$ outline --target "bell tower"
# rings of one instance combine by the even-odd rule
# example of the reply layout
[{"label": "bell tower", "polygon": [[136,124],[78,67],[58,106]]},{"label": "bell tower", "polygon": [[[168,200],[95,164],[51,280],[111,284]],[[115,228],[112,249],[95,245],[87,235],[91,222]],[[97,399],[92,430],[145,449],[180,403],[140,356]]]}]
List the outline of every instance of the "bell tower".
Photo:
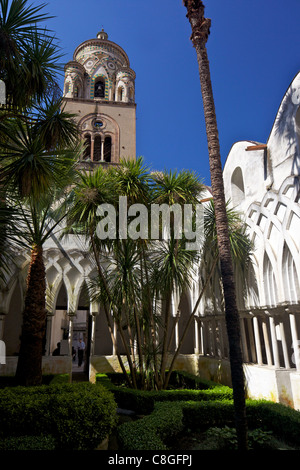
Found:
[{"label": "bell tower", "polygon": [[136,159],[136,115],[135,92],[135,73],[130,67],[130,63],[127,55],[121,47],[108,39],[107,33],[103,29],[98,33],[96,38],[85,41],[77,47],[73,55],[73,59],[65,65],[64,92],[65,111],[76,114],[79,131],[86,145],[82,158],[83,163],[102,164],[116,164],[122,159]]}]

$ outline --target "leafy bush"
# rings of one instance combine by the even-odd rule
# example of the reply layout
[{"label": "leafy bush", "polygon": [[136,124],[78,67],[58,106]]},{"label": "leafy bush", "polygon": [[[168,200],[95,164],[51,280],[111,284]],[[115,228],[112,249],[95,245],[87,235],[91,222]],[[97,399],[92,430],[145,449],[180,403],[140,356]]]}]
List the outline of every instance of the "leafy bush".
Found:
[{"label": "leafy bush", "polygon": [[106,388],[88,383],[77,383],[35,387],[17,387],[0,390],[0,437],[29,435],[34,436],[50,435],[55,436],[58,448],[69,449],[94,449],[111,431],[117,422],[116,409],[116,404],[112,394]]},{"label": "leafy bush", "polygon": [[[246,400],[246,411],[249,430],[260,429],[271,432],[277,437],[286,441],[292,444],[300,445],[300,412],[281,404],[262,400]],[[234,408],[233,401],[227,401],[217,402],[195,402],[185,403],[183,407],[183,423],[186,428],[202,430],[206,430],[210,427],[234,427]]]},{"label": "leafy bush", "polygon": [[54,436],[21,436],[19,437],[9,437],[4,439],[0,441],[0,451],[12,451],[33,450],[55,450],[56,446],[56,442]]},{"label": "leafy bush", "polygon": [[149,391],[135,390],[124,387],[126,386],[115,385],[115,383],[122,384],[122,380],[123,374],[97,374],[96,381],[113,392],[119,407],[133,410],[134,411],[139,414],[148,414],[152,412],[155,402],[162,401],[197,401],[201,400],[205,401],[210,400],[225,400],[232,399],[232,389],[226,386],[221,386],[217,383],[213,389],[213,382],[204,384],[204,389],[200,389],[200,382],[198,383],[199,389],[197,390],[181,390],[183,389],[175,390]]},{"label": "leafy bush", "polygon": [[[106,374],[97,374],[96,380],[97,384],[100,384],[105,387],[113,393],[116,401],[119,407],[122,408],[135,411],[138,414],[148,414],[152,412],[154,408],[154,400],[151,396],[144,392],[114,385]],[[121,383],[121,377],[124,374],[115,374],[118,375],[119,381],[118,383]]]},{"label": "leafy bush", "polygon": [[[214,442],[214,448],[220,450],[237,450],[238,446],[237,433],[235,428],[229,428],[227,425],[222,428],[210,428],[206,433],[206,437],[210,440]],[[272,448],[272,431],[265,431],[261,429],[255,429],[253,430],[249,430],[248,435],[248,442],[249,450],[264,450]]]},{"label": "leafy bush", "polygon": [[139,420],[125,423],[119,426],[117,432],[120,449],[125,450],[166,450],[167,448],[164,441],[182,430],[182,403],[178,402],[168,402],[164,403],[157,403],[156,402],[153,413]]},{"label": "leafy bush", "polygon": [[223,386],[215,382],[204,379],[198,376],[192,374],[185,371],[180,371],[174,370],[176,371],[172,371],[169,383],[172,387],[180,388],[197,390],[201,390],[214,389],[219,387],[226,388],[230,390],[230,388],[226,386]]}]

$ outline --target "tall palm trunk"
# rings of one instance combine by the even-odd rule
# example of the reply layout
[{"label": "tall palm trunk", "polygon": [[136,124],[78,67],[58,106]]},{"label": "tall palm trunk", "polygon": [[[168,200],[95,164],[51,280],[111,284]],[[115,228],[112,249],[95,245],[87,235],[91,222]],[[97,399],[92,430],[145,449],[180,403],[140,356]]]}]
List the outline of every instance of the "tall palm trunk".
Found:
[{"label": "tall palm trunk", "polygon": [[46,322],[45,293],[46,289],[45,274],[45,268],[43,258],[43,248],[37,245],[34,245],[31,252],[31,260],[27,280],[27,290],[25,298],[25,303],[23,315],[23,321],[21,337],[21,343],[16,374],[16,380],[19,385],[40,385],[42,382],[42,365],[43,343],[45,334]]},{"label": "tall palm trunk", "polygon": [[247,449],[247,430],[245,396],[245,389],[240,334],[240,322],[236,302],[235,288],[229,238],[224,189],[218,132],[215,109],[206,44],[210,31],[211,20],[204,18],[204,6],[201,0],[184,0],[184,4],[187,9],[187,16],[192,28],[192,34],[191,38],[197,54],[206,128],[209,156],[212,189],[214,202],[218,243],[225,307],[225,313],[230,354],[231,373],[234,399],[236,424],[239,447],[242,450]]}]

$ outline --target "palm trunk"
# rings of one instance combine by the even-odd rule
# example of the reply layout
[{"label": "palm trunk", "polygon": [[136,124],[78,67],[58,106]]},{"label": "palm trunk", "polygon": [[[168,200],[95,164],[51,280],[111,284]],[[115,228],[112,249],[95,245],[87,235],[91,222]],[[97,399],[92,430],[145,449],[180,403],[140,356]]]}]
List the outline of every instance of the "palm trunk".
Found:
[{"label": "palm trunk", "polygon": [[215,208],[216,223],[222,280],[224,293],[225,313],[230,354],[230,360],[237,433],[240,450],[247,449],[247,428],[245,398],[245,389],[241,345],[240,322],[236,302],[234,278],[229,238],[221,160],[217,124],[210,73],[209,63],[207,54],[206,45],[210,30],[210,20],[204,17],[204,6],[201,0],[183,0],[187,10],[187,15],[192,28],[192,41],[196,50],[198,63],[205,118],[209,157],[212,190]]},{"label": "palm trunk", "polygon": [[155,322],[153,312],[153,300],[151,296],[151,291],[150,287],[149,276],[146,258],[144,246],[142,246],[142,256],[144,264],[145,275],[147,288],[147,299],[150,318],[150,324],[151,342],[153,354],[154,372],[154,377],[157,388],[159,388],[159,380],[158,365],[158,361],[156,349],[156,336],[155,338],[156,333]]},{"label": "palm trunk", "polygon": [[23,315],[23,320],[20,349],[16,373],[16,380],[18,384],[27,386],[32,385],[40,385],[42,382],[42,366],[43,342],[45,333],[46,323],[45,292],[46,292],[45,269],[43,258],[43,251],[42,247],[36,245],[32,247],[31,258],[27,280],[27,290],[25,298],[25,305]]}]

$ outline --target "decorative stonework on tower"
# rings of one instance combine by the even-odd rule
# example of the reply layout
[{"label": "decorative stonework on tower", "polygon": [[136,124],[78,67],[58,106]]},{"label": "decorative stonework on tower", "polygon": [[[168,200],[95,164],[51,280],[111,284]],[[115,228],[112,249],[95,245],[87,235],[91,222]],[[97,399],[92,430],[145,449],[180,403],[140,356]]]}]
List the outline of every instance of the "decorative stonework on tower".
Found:
[{"label": "decorative stonework on tower", "polygon": [[136,155],[136,115],[135,92],[135,73],[130,67],[128,56],[120,46],[108,40],[108,34],[103,30],[98,33],[96,38],[85,41],[77,47],[73,55],[73,60],[69,61],[65,66],[64,93],[64,100],[66,104],[66,110],[77,115],[78,126],[82,137],[86,144],[85,151],[81,158],[86,162],[101,163],[117,163],[122,159],[134,159]]}]

